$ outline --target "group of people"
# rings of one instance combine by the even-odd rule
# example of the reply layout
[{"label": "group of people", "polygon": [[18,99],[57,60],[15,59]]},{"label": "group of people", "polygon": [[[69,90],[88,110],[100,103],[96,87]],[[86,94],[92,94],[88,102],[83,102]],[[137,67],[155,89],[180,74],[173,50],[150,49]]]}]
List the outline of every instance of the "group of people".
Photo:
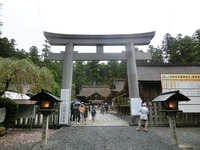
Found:
[{"label": "group of people", "polygon": [[87,118],[90,114],[92,118],[92,123],[94,124],[96,112],[96,109],[94,105],[91,106],[87,104],[84,104],[83,102],[80,104],[73,104],[71,108],[71,121],[77,121],[78,126],[80,124],[80,120],[83,122],[81,123],[86,125],[87,123]]},{"label": "group of people", "polygon": [[[71,121],[75,121],[76,120],[78,125],[80,124],[80,120],[82,120],[82,124],[85,124],[86,126],[87,120],[88,115],[91,115],[92,119],[92,121],[93,125],[95,120],[96,110],[95,105],[91,105],[85,104],[83,102],[80,104],[73,104],[71,108]],[[139,110],[140,114],[140,121],[139,119],[137,130],[139,131],[142,126],[143,126],[145,131],[147,131],[148,123],[148,117],[149,111],[147,106],[146,103],[143,103],[141,109]],[[101,113],[103,112],[104,114],[104,110],[106,107],[102,105],[100,109]]]},{"label": "group of people", "polygon": [[105,104],[101,104],[100,107],[100,113],[103,114],[106,112],[107,115],[108,113],[108,108],[109,110],[108,103],[103,103]]}]

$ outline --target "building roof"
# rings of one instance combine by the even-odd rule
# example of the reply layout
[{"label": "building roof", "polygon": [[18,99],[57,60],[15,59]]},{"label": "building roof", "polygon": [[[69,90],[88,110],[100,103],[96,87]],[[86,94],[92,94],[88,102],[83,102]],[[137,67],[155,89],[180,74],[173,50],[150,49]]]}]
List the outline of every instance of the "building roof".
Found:
[{"label": "building roof", "polygon": [[111,90],[114,92],[118,92],[120,91],[124,88],[125,80],[125,79],[118,79],[114,81],[114,84],[115,88]]},{"label": "building roof", "polygon": [[11,92],[9,91],[5,91],[4,95],[2,96],[8,98],[9,98],[13,100],[28,100],[30,97],[22,93]]},{"label": "building roof", "polygon": [[137,68],[138,80],[141,81],[160,81],[161,79],[161,74],[200,74],[200,65],[174,65],[166,64],[158,65],[154,65],[150,64],[152,65],[138,65]]},{"label": "building roof", "polygon": [[172,92],[168,92],[162,93],[153,100],[153,102],[163,102],[171,100],[176,101],[189,101],[190,99],[186,96],[182,94],[178,91],[170,91]]},{"label": "building roof", "polygon": [[81,91],[79,95],[77,96],[81,96],[88,97],[95,93],[97,93],[105,97],[107,97],[110,92],[110,87],[107,85],[86,85],[88,86],[83,86]]}]

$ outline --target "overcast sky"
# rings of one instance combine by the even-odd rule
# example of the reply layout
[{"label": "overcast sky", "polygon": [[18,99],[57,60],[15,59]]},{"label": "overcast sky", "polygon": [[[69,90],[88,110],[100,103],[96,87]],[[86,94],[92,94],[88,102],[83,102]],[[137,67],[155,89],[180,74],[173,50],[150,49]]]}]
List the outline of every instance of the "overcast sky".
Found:
[{"label": "overcast sky", "polygon": [[[199,18],[200,12],[199,5],[199,0],[124,0],[0,0],[3,5],[1,11],[1,17],[0,19],[3,23],[2,31],[3,33],[2,37],[6,37],[9,39],[15,39],[17,44],[16,48],[28,50],[33,44],[42,50],[45,38],[42,31],[67,34],[129,34],[156,31],[156,34],[150,44],[156,47],[161,45],[163,37],[166,33],[170,33],[174,38],[179,33],[190,36],[198,29],[200,29],[200,22]],[[60,52],[63,48],[52,47],[52,52]],[[144,51],[147,47],[142,47]]]}]

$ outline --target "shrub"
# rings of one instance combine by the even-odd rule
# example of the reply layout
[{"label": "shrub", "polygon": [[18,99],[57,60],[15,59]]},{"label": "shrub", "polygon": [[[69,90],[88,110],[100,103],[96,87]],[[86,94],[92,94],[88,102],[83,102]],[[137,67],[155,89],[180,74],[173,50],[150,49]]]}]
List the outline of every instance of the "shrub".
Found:
[{"label": "shrub", "polygon": [[15,122],[15,117],[17,113],[18,107],[18,106],[15,101],[10,100],[12,99],[0,97],[0,108],[6,108],[6,114],[4,122],[2,123],[5,127],[6,129],[10,127],[14,127],[13,126]]}]

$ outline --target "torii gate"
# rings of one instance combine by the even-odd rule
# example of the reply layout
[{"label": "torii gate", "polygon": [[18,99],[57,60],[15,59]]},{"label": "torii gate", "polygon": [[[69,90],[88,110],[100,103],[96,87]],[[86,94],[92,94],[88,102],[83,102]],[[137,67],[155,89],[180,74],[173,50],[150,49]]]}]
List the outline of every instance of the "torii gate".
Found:
[{"label": "torii gate", "polygon": [[[155,31],[151,32],[135,34],[127,34],[105,35],[84,35],[62,34],[52,33],[48,32],[44,32],[44,35],[51,45],[60,46],[65,46],[65,52],[57,53],[50,53],[47,59],[54,60],[64,60],[64,65],[62,79],[61,99],[59,120],[59,124],[65,125],[69,124],[70,113],[71,93],[72,80],[73,66],[73,60],[127,60],[127,69],[128,79],[129,93],[129,97],[131,101],[131,108],[132,106],[131,112],[132,116],[137,115],[137,110],[141,104],[141,100],[139,97],[138,81],[136,65],[136,60],[142,59],[146,60],[151,58],[150,53],[143,53],[135,52],[134,47],[135,46],[148,45],[155,34]],[[126,46],[126,52],[116,53],[103,53],[103,46]],[[96,46],[96,53],[79,53],[74,51],[74,46]]]}]

